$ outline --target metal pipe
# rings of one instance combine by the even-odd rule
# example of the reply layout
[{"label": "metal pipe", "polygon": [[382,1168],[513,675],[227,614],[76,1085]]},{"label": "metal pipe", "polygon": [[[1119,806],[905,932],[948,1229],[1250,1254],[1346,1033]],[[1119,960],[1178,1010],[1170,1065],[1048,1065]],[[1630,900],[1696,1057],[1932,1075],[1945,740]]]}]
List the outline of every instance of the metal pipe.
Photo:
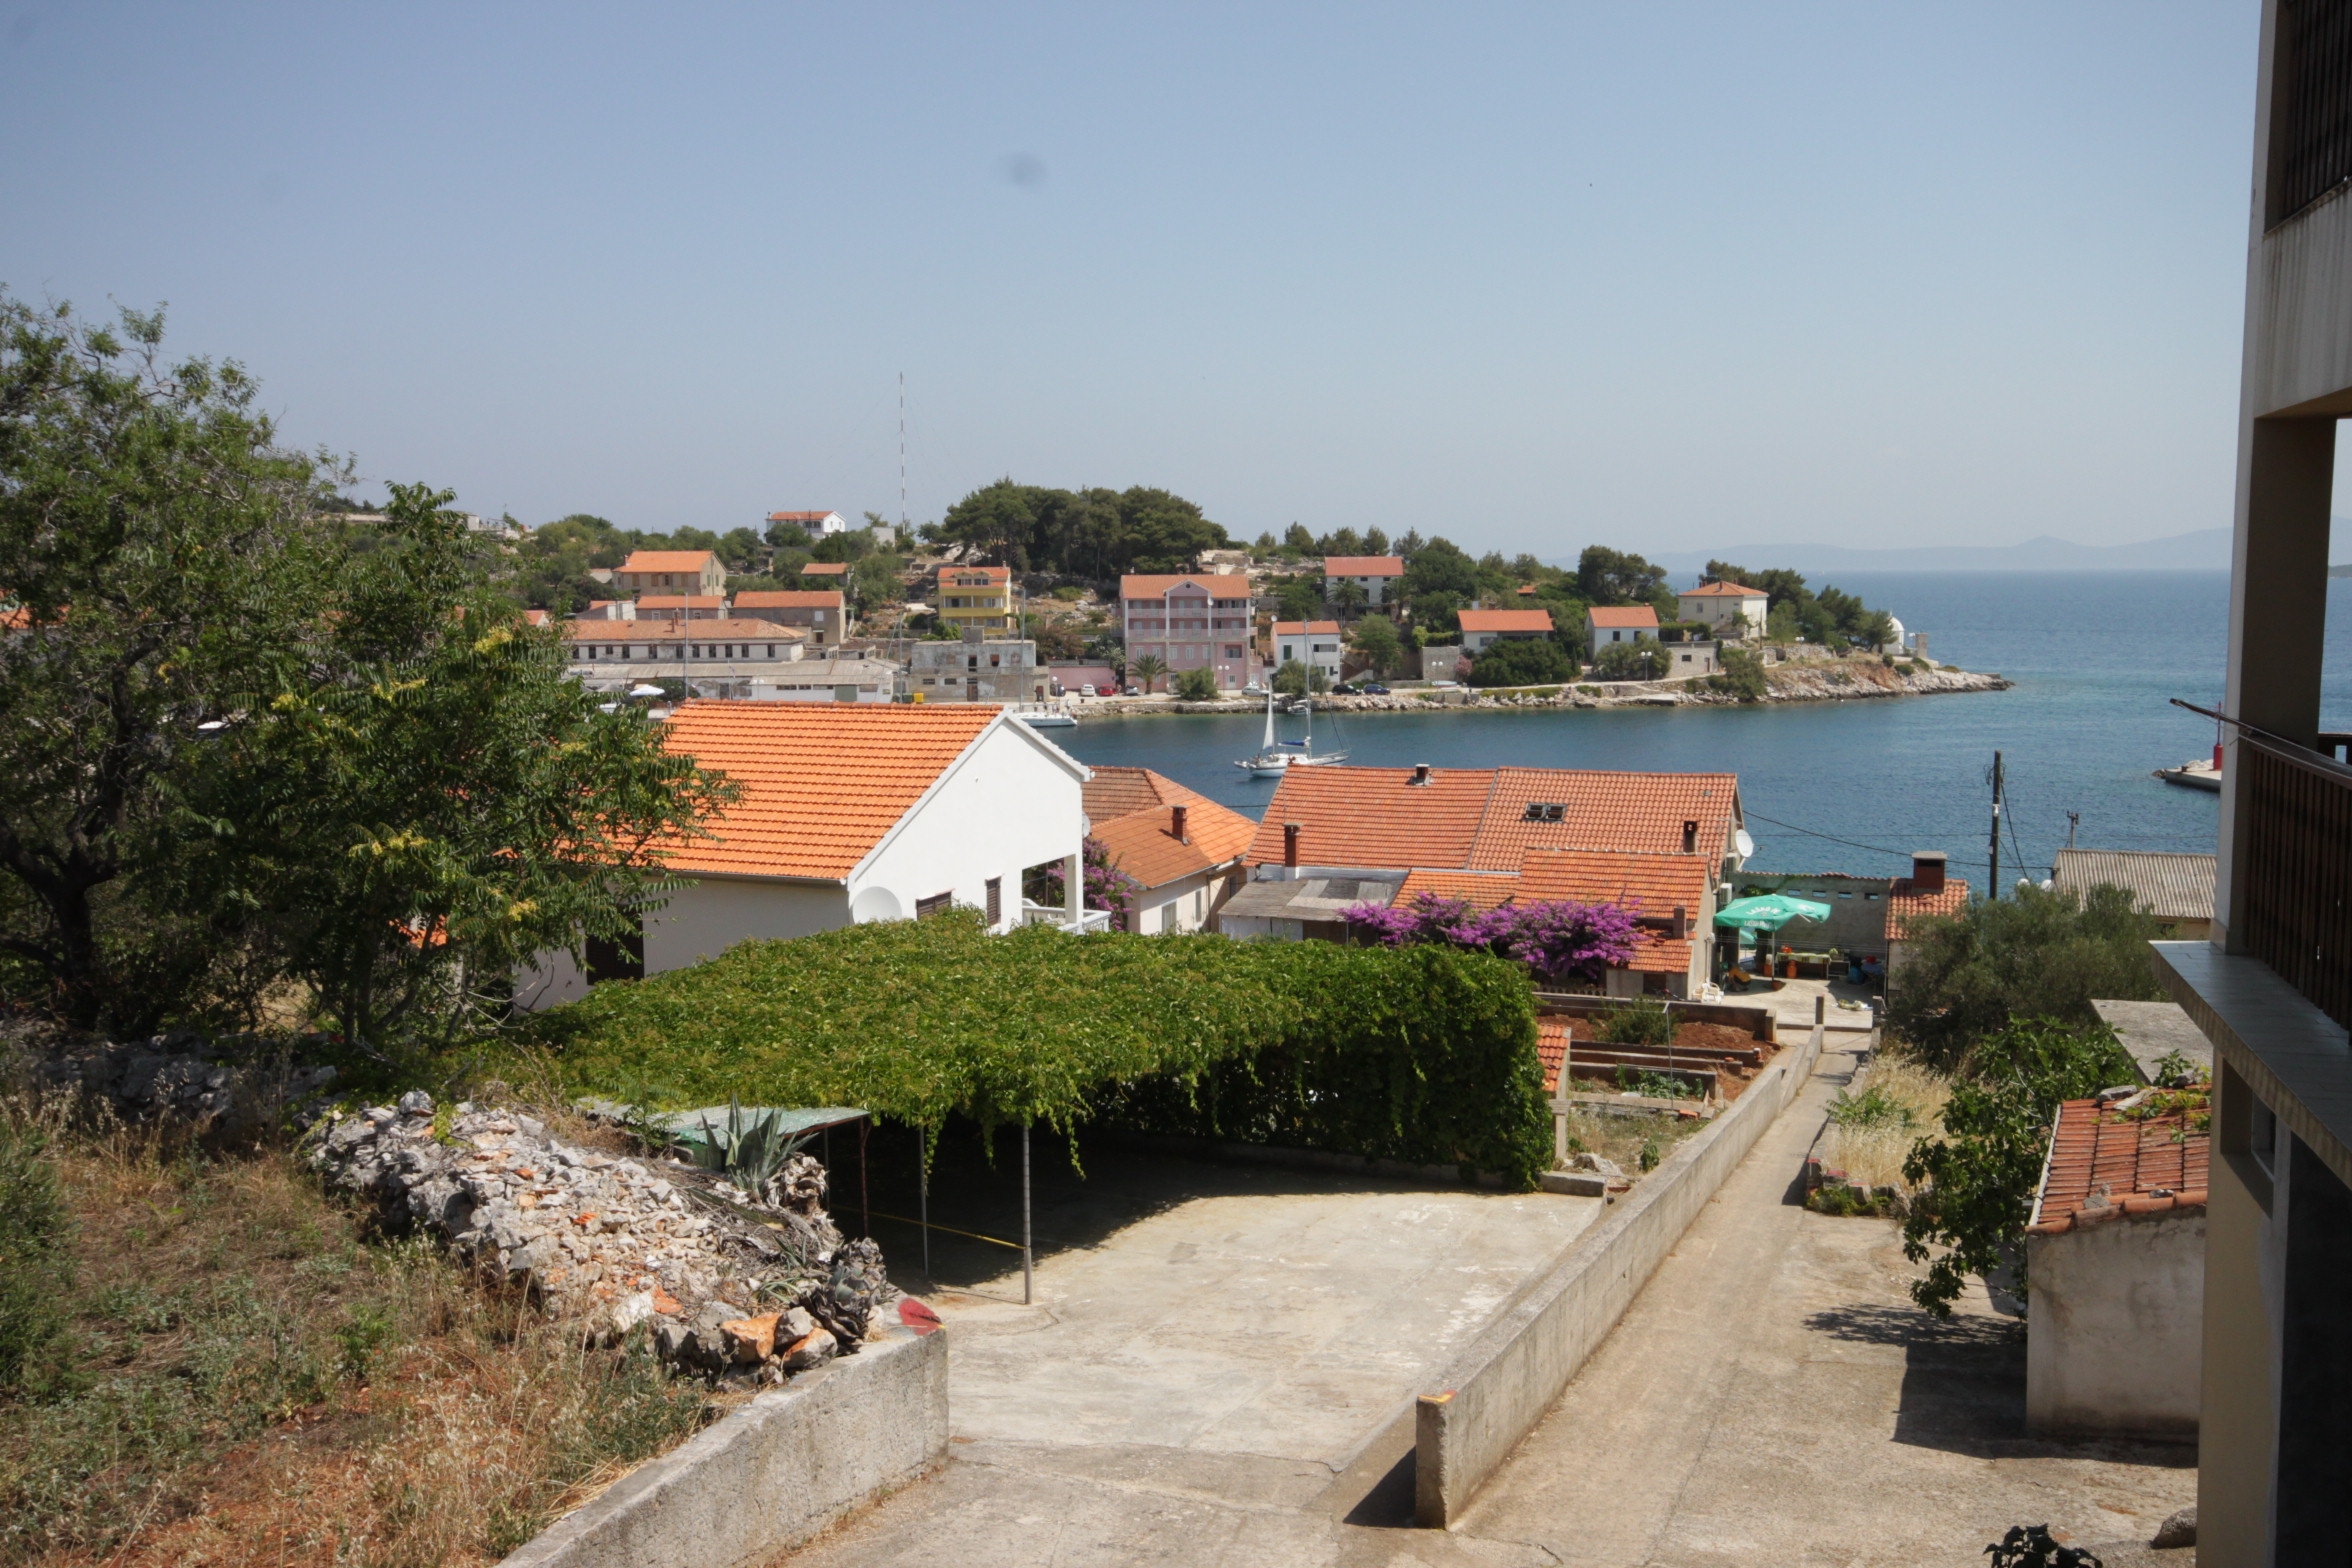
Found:
[{"label": "metal pipe", "polygon": [[928,1136],[925,1128],[918,1145],[919,1201],[923,1273],[927,1282],[931,1279],[929,1244],[928,1205]]},{"label": "metal pipe", "polygon": [[860,1120],[859,1156],[861,1187],[861,1218],[864,1237],[871,1238],[870,1188],[867,1155],[868,1132],[870,1125],[870,1117]]},{"label": "metal pipe", "polygon": [[1031,1172],[1029,1124],[1023,1123],[1021,1137],[1022,1175],[1022,1260],[1024,1283],[1023,1305],[1033,1304],[1033,1261],[1031,1215]]}]

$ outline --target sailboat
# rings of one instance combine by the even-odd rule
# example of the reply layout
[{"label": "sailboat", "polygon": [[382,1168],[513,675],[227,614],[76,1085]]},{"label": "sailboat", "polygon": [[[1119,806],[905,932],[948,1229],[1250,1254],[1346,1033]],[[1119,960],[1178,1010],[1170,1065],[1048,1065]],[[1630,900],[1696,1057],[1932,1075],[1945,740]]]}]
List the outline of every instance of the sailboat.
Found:
[{"label": "sailboat", "polygon": [[1339,750],[1317,755],[1312,750],[1312,703],[1305,705],[1306,725],[1304,737],[1296,742],[1278,741],[1275,720],[1275,695],[1269,691],[1264,737],[1260,751],[1252,757],[1237,760],[1235,765],[1254,776],[1275,776],[1295,767],[1337,764],[1347,760],[1347,751]]}]

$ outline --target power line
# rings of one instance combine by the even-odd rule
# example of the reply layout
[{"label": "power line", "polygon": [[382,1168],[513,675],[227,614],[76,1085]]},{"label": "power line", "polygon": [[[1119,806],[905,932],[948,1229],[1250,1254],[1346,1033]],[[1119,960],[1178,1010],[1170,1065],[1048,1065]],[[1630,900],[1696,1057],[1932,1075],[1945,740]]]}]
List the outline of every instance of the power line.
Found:
[{"label": "power line", "polygon": [[[1784,822],[1768,817],[1749,809],[1744,811],[1745,819],[1769,824],[1776,827],[1847,846],[1901,858],[1909,858],[1911,852],[1872,845]],[[1956,857],[1964,864],[1972,866],[1987,864],[1986,860],[1966,857]]]}]

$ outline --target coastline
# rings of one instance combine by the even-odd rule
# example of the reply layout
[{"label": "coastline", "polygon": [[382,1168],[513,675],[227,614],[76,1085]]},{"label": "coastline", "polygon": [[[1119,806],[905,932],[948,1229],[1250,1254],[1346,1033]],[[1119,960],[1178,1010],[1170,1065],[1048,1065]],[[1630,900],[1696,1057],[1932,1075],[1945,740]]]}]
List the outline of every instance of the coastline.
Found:
[{"label": "coastline", "polygon": [[[1348,713],[1412,713],[1460,709],[1551,708],[1581,709],[1743,705],[1737,696],[1708,689],[1706,676],[1647,682],[1585,682],[1529,688],[1410,688],[1382,696],[1317,696],[1315,710]],[[1872,662],[1807,662],[1766,668],[1767,693],[1752,705],[1836,702],[2007,690],[2015,684],[2004,676],[1941,666],[1914,674]],[[1263,700],[1232,698],[1190,703],[1163,694],[1146,698],[1060,698],[1081,720],[1263,713]]]}]

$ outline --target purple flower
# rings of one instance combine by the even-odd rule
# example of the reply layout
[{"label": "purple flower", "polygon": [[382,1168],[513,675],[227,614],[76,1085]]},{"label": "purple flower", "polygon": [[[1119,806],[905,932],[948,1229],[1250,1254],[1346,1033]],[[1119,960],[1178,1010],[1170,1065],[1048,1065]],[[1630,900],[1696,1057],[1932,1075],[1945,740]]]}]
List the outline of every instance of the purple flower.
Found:
[{"label": "purple flower", "polygon": [[1342,919],[1360,933],[1391,947],[1422,943],[1437,943],[1493,953],[1521,962],[1542,979],[1598,982],[1608,968],[1628,963],[1642,940],[1634,909],[1606,903],[1588,904],[1565,900],[1540,900],[1477,913],[1466,902],[1423,893],[1402,908],[1360,903],[1342,911]]}]

